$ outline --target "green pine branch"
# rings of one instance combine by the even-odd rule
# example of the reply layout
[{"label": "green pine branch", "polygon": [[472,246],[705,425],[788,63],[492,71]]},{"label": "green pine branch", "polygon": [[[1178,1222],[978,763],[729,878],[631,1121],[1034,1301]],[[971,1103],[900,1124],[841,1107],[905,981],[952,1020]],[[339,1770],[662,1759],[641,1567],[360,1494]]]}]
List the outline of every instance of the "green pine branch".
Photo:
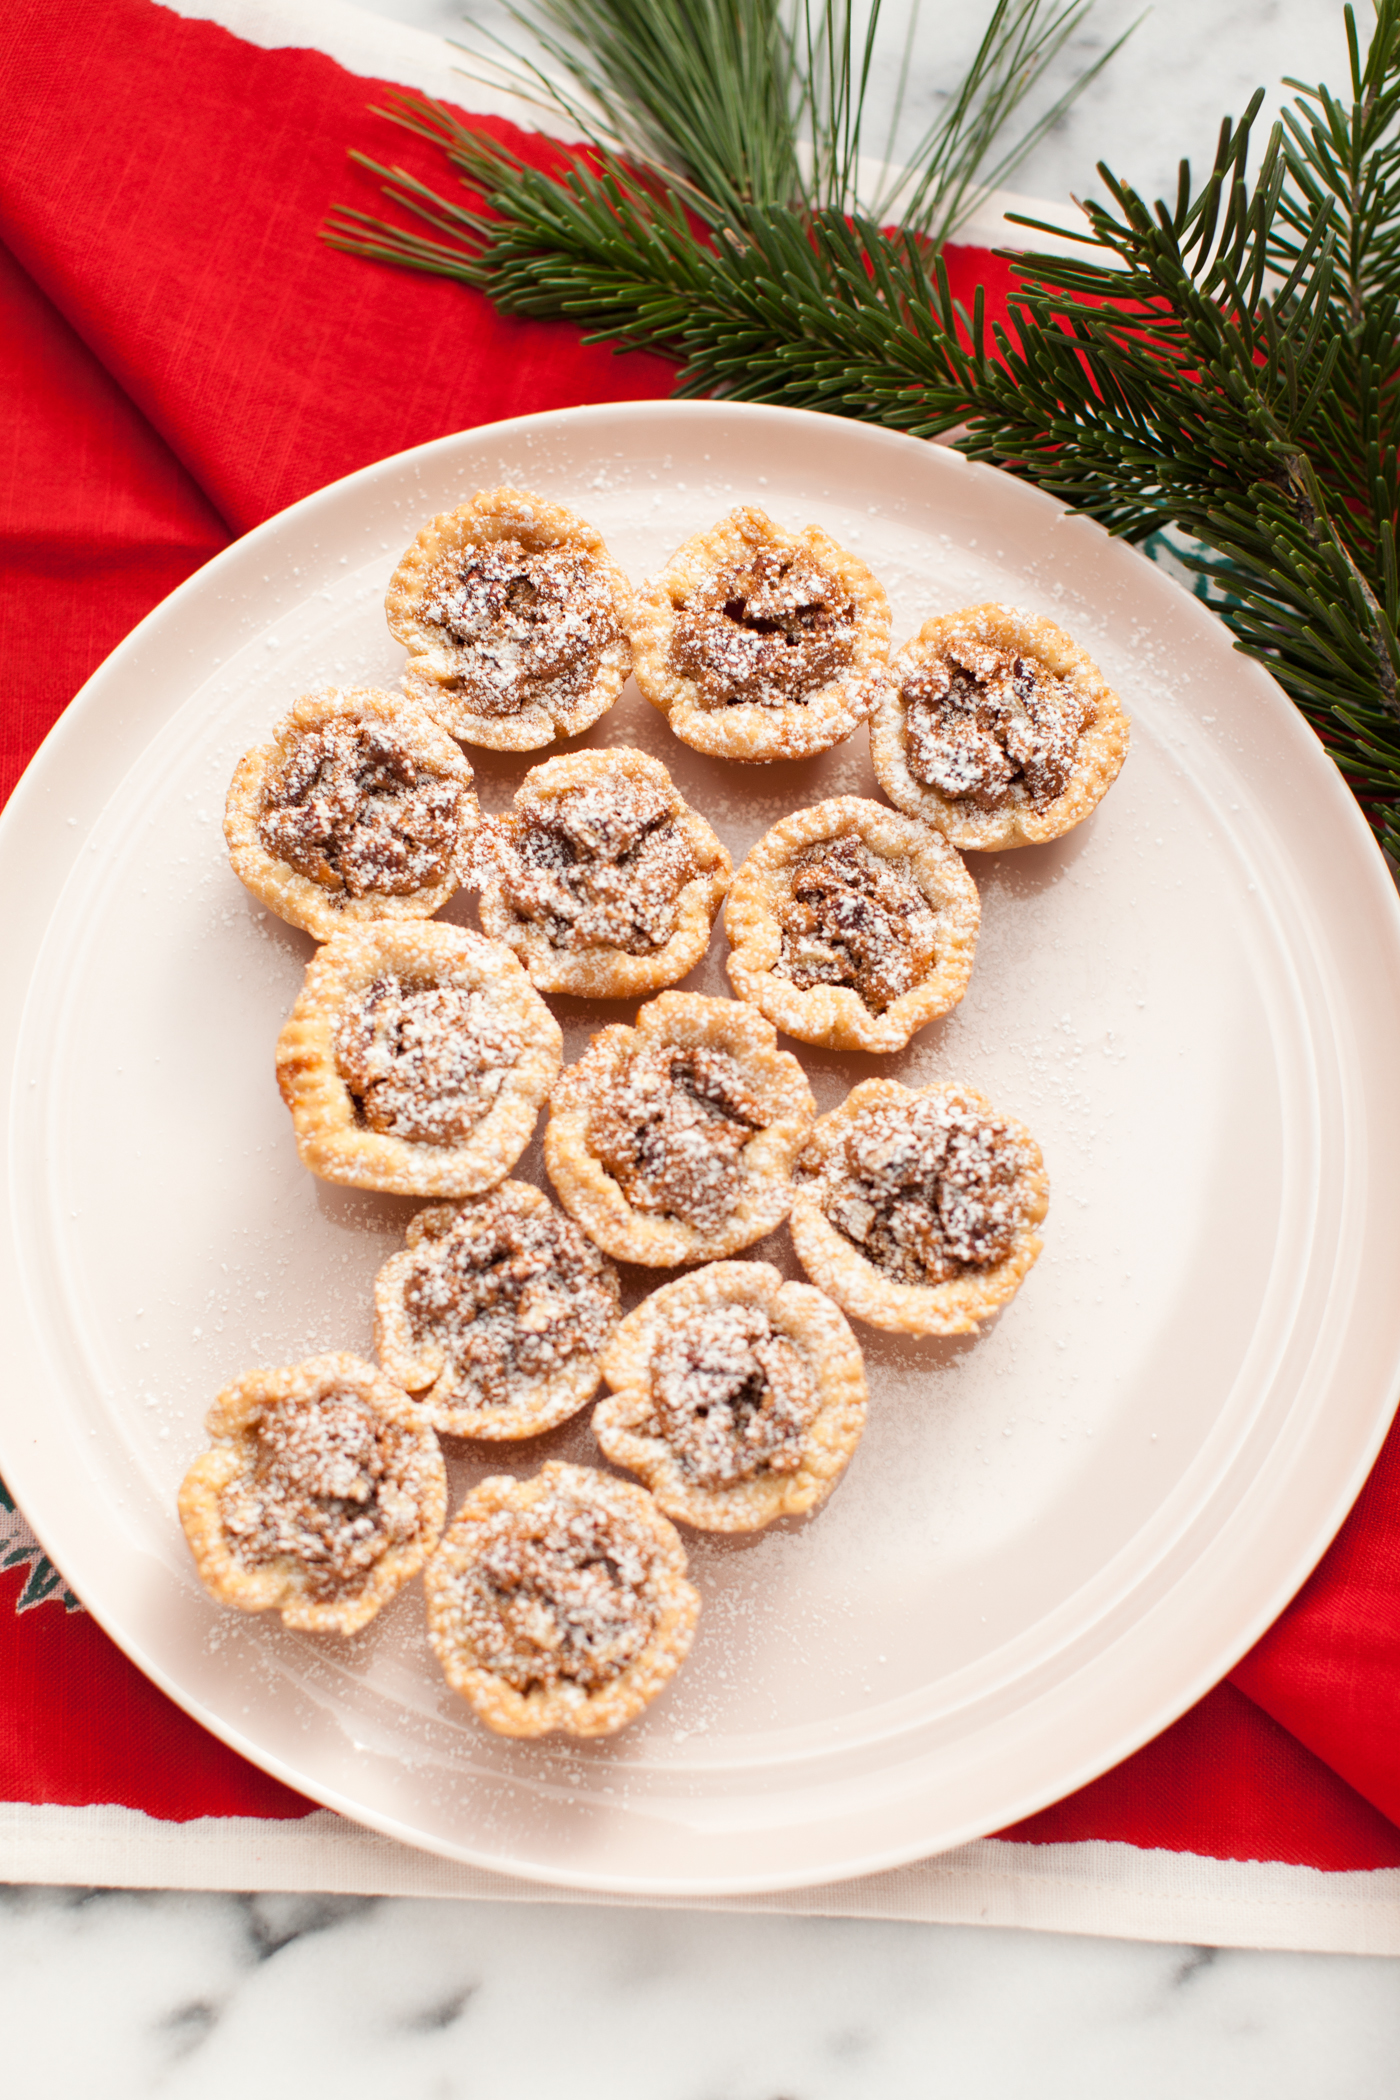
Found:
[{"label": "green pine branch", "polygon": [[703,214],[744,208],[864,211],[877,221],[892,216],[941,244],[970,213],[985,190],[1005,182],[1127,40],[1126,31],[1025,131],[1007,141],[1012,121],[1092,13],[1094,0],[996,0],[969,68],[920,137],[894,162],[920,0],[911,0],[891,122],[882,141],[869,138],[864,109],[871,68],[883,44],[881,0],[672,0],[508,0],[509,11],[551,65],[469,49],[471,77],[511,91],[563,118],[596,148],[639,169],[653,169],[682,189]]},{"label": "green pine branch", "polygon": [[[1175,200],[1152,205],[1101,166],[1108,204],[1089,206],[1079,255],[1019,255],[1009,325],[988,332],[979,295],[970,314],[953,304],[938,252],[939,205],[891,229],[850,195],[850,140],[859,141],[860,59],[850,46],[818,76],[793,42],[777,62],[789,108],[794,76],[825,127],[827,175],[795,197],[764,176],[705,119],[723,180],[659,91],[648,104],[646,157],[636,128],[539,172],[436,105],[400,97],[390,114],[440,144],[472,194],[459,204],[394,169],[377,168],[389,194],[431,230],[413,234],[347,211],[327,236],[357,254],[460,277],[508,312],[570,317],[596,339],[661,351],[680,363],[679,393],[776,402],[872,420],[924,437],[957,430],[963,451],[1026,478],[1134,542],[1172,525],[1195,540],[1217,609],[1243,650],[1265,663],[1318,730],[1355,788],[1383,844],[1400,858],[1400,597],[1395,546],[1400,445],[1400,0],[1377,0],[1374,32],[1363,50],[1349,6],[1350,92],[1303,85],[1250,173],[1257,96],[1240,123],[1224,122],[1213,168],[1198,190],[1184,161]],[[585,14],[558,3],[561,19],[621,23],[629,8],[683,25],[691,0],[591,0]],[[776,0],[713,0],[709,10],[775,34]],[[635,87],[618,88],[597,45],[599,74],[635,114]]]}]

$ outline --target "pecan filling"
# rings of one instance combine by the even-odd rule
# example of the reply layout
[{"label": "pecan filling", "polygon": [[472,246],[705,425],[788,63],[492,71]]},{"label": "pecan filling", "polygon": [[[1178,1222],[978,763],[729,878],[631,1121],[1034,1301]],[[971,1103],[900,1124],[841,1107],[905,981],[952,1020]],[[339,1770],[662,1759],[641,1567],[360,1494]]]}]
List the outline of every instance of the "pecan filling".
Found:
[{"label": "pecan filling", "polygon": [[308,879],[351,896],[408,894],[441,881],[448,872],[461,839],[466,786],[424,767],[390,731],[375,723],[345,721],[299,736],[280,771],[269,782],[257,836],[266,851]]},{"label": "pecan filling", "polygon": [[231,1482],[221,1497],[221,1516],[234,1553],[248,1567],[290,1557],[305,1569],[304,1590],[312,1597],[330,1599],[361,1587],[373,1566],[393,1545],[413,1538],[421,1519],[413,1487],[416,1445],[405,1430],[380,1418],[354,1393],[333,1389],[312,1402],[284,1400],[269,1408],[256,1427],[256,1450],[250,1472]]},{"label": "pecan filling", "polygon": [[1024,1217],[1019,1182],[1026,1163],[1023,1150],[1000,1121],[980,1116],[956,1098],[941,1096],[901,1109],[877,1109],[865,1116],[845,1140],[841,1163],[830,1176],[822,1207],[828,1221],[896,1282],[919,1285],[940,1283],[972,1269],[985,1269],[1006,1258]]},{"label": "pecan filling", "polygon": [[658,1621],[650,1556],[616,1513],[555,1492],[524,1509],[499,1511],[484,1527],[486,1538],[475,1562],[461,1580],[458,1605],[462,1635],[476,1662],[522,1694],[568,1683],[590,1693],[611,1683],[646,1650]]},{"label": "pecan filling", "polygon": [[988,810],[999,807],[1018,784],[1034,807],[1042,807],[1062,793],[1073,770],[1079,735],[1093,714],[1092,706],[1063,682],[1020,656],[984,656],[973,666],[932,662],[902,684],[908,764],[915,779],[951,798]]},{"label": "pecan filling", "polygon": [[790,892],[778,911],[783,947],[773,972],[805,991],[824,984],[854,988],[871,1012],[879,1014],[921,980],[935,961],[936,919],[922,891],[876,856],[858,838],[848,837],[809,848],[793,869]]},{"label": "pecan filling", "polygon": [[699,1232],[716,1231],[736,1209],[742,1186],[742,1152],[764,1122],[763,1111],[737,1062],[726,1053],[705,1048],[662,1047],[639,1050],[592,1106],[587,1128],[587,1145],[617,1182],[629,1204],[637,1211],[669,1215]]},{"label": "pecan filling", "polygon": [[763,547],[750,560],[720,573],[711,584],[679,609],[668,658],[671,670],[696,682],[703,704],[710,707],[747,703],[773,707],[804,703],[810,694],[842,675],[853,656],[855,605],[838,581],[805,554]]},{"label": "pecan filling", "polygon": [[652,1368],[652,1396],[658,1427],[686,1473],[704,1487],[722,1487],[749,1480],[761,1473],[790,1474],[800,1469],[804,1437],[817,1411],[818,1389],[807,1360],[789,1339],[775,1332],[767,1316],[755,1306],[725,1305],[699,1314],[667,1337],[657,1349]]},{"label": "pecan filling", "polygon": [[559,1373],[578,1355],[600,1351],[618,1315],[618,1287],[615,1272],[575,1225],[552,1210],[519,1212],[497,1193],[465,1208],[444,1236],[421,1243],[404,1292],[404,1302],[414,1342],[435,1344],[479,1405],[506,1404],[518,1396],[520,1386]]},{"label": "pecan filling", "polygon": [[432,581],[423,600],[422,618],[442,628],[458,650],[455,688],[465,694],[473,711],[486,716],[509,716],[532,704],[573,699],[590,685],[602,653],[620,632],[608,582],[581,549],[565,545],[532,552],[517,540],[503,539],[466,549],[458,564],[444,569]]},{"label": "pecan filling", "polygon": [[524,1047],[521,1036],[501,1021],[489,992],[417,985],[386,976],[376,979],[346,1011],[334,1038],[337,1070],[355,1099],[359,1118],[371,1130],[406,1140],[448,1146],[463,1139],[491,1106]]},{"label": "pecan filling", "polygon": [[675,934],[679,893],[699,870],[667,798],[648,785],[620,778],[553,797],[532,797],[512,813],[492,823],[483,853],[498,869],[503,900],[520,918],[540,924],[554,948],[566,950],[614,949],[631,954],[650,954],[663,947]]}]

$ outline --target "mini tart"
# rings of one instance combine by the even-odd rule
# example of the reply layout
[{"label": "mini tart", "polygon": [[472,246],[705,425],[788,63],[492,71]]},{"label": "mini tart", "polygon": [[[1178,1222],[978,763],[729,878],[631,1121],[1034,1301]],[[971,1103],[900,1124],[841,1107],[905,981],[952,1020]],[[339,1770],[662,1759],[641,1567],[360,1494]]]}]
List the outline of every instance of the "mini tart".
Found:
[{"label": "mini tart", "polygon": [[709,530],[690,538],[638,595],[630,631],[635,675],[646,699],[667,716],[672,732],[697,751],[751,763],[806,758],[836,745],[868,718],[883,684],[889,645],[889,612],[884,590],[865,565],[814,525],[789,533],[755,507],[740,507]]},{"label": "mini tart", "polygon": [[586,1468],[550,1461],[531,1479],[490,1476],[470,1493],[425,1571],[429,1636],[449,1684],[491,1729],[506,1736],[533,1737],[556,1731],[583,1738],[611,1734],[636,1718],[665,1686],[689,1651],[700,1604],[680,1538],[644,1488]]},{"label": "mini tart", "polygon": [[652,1266],[672,1266],[724,1258],[762,1237],[780,1224],[791,1206],[793,1165],[810,1129],[816,1106],[798,1060],[777,1048],[775,1028],[750,1006],[695,994],[668,992],[639,1009],[635,1027],[611,1026],[594,1037],[580,1062],[564,1070],[552,1094],[544,1147],[547,1168],[564,1206],[598,1245],[615,1258]]},{"label": "mini tart", "polygon": [[712,921],[730,881],[732,860],[707,821],[683,800],[662,763],[635,749],[615,747],[561,756],[531,770],[515,795],[512,813],[488,822],[477,840],[473,878],[481,887],[480,911],[483,928],[516,951],[533,983],[542,991],[608,998],[635,997],[677,982],[697,963],[708,947]]},{"label": "mini tart", "polygon": [[562,1032],[508,948],[451,924],[381,926],[340,937],[317,952],[276,1048],[277,1082],[293,1117],[299,1154],[310,1171],[331,1182],[405,1195],[463,1197],[500,1182],[526,1146],[562,1058]]},{"label": "mini tart", "polygon": [[221,1392],[206,1421],[215,1444],[194,1462],[180,1489],[179,1513],[200,1579],[218,1601],[249,1613],[279,1608],[283,1623],[294,1630],[354,1634],[420,1569],[441,1536],[446,1515],[447,1477],[436,1438],[401,1389],[370,1365],[349,1354],[329,1354],[284,1368],[252,1370]]},{"label": "mini tart", "polygon": [[1053,840],[1088,816],[1116,778],[1126,755],[1130,724],[1120,702],[1088,655],[1051,621],[986,603],[928,621],[894,659],[870,728],[872,761],[881,787],[899,809],[937,828],[961,851],[994,851]]},{"label": "mini tart", "polygon": [[592,1430],[606,1457],[642,1478],[668,1516],[711,1531],[748,1531],[814,1509],[826,1499],[854,1452],[865,1425],[867,1394],[862,1353],[844,1316],[820,1290],[781,1280],[778,1270],[763,1262],[722,1262],[661,1287],[622,1322],[603,1359],[603,1375],[614,1391],[593,1411]]},{"label": "mini tart", "polygon": [[384,1371],[413,1396],[416,1413],[443,1434],[495,1440],[537,1436],[561,1423],[591,1399],[599,1382],[599,1356],[619,1321],[620,1297],[617,1272],[574,1223],[561,1215],[538,1189],[514,1180],[458,1205],[421,1210],[408,1224],[408,1246],[381,1269],[375,1285],[375,1346]]},{"label": "mini tart", "polygon": [[467,848],[480,820],[471,769],[456,744],[421,710],[400,697],[375,690],[326,690],[302,697],[275,730],[273,742],[249,749],[238,765],[228,794],[224,827],[234,873],[283,920],[325,941],[356,924],[432,917],[459,887]]},{"label": "mini tart", "polygon": [[880,1052],[901,1049],[918,1029],[950,1010],[962,998],[972,971],[980,916],[977,890],[958,853],[930,828],[867,799],[840,796],[782,820],[753,848],[733,882],[725,909],[725,925],[732,949],[726,968],[738,997],[755,1005],[779,1028],[800,1040],[836,1049]]},{"label": "mini tart", "polygon": [[409,651],[404,690],[451,735],[470,745],[525,752],[583,732],[615,703],[630,670],[630,585],[595,529],[565,507],[524,491],[504,487],[481,492],[428,524],[399,562],[385,601],[390,631]]},{"label": "mini tart", "polygon": [[880,1078],[857,1085],[839,1109],[817,1121],[800,1167],[790,1226],[797,1257],[814,1283],[854,1317],[880,1328],[920,1335],[970,1333],[1014,1295],[1043,1246],[1036,1229],[1048,1209],[1048,1184],[1039,1147],[1022,1125],[997,1114],[983,1095],[957,1082],[915,1091]]}]

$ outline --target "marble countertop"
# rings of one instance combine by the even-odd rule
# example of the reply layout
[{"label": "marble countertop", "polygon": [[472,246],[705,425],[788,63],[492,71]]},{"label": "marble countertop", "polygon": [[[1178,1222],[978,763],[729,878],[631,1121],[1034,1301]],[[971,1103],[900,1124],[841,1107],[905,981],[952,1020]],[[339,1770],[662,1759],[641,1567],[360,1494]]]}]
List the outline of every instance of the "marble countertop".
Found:
[{"label": "marble countertop", "polygon": [[[1127,43],[1005,185],[1034,197],[1060,201],[1104,193],[1094,171],[1100,161],[1148,196],[1176,193],[1178,162],[1184,153],[1202,175],[1213,158],[1222,116],[1240,116],[1256,87],[1268,90],[1260,125],[1275,117],[1289,95],[1280,85],[1283,75],[1342,87],[1348,76],[1341,0],[1156,0],[1098,0],[1025,109],[1026,125],[1055,104],[1072,80],[1128,31]],[[908,153],[972,57],[988,15],[985,6],[952,7],[947,0],[914,0],[918,10],[896,156]],[[372,12],[489,52],[487,32],[497,34],[516,55],[530,56],[531,42],[511,20],[506,0],[372,0]],[[864,151],[878,153],[887,134],[911,0],[884,0],[880,46],[872,75]]]},{"label": "marble countertop", "polygon": [[[812,2100],[1037,2094],[1037,2100],[1173,2100],[1177,2097],[1386,2100],[1395,2092],[1400,2000],[1390,1959],[1185,1948],[999,1929],[480,1902],[0,1888],[0,2062],[15,2093],[183,2096],[397,2093],[424,2099],[549,2092],[578,2100]],[[1014,188],[1052,200],[1090,192],[1100,157],[1143,190],[1173,189],[1179,152],[1208,162],[1222,113],[1238,113],[1259,83],[1278,107],[1280,74],[1343,79],[1342,9],[1327,0],[1158,0],[1119,57],[1013,178]],[[983,10],[925,6],[916,41],[911,118],[926,114],[966,60]],[[1099,0],[1046,93],[1136,19],[1140,0]],[[380,0],[375,12],[448,36],[458,34],[459,0]],[[479,15],[502,24],[505,11],[488,0]]]},{"label": "marble countertop", "polygon": [[11,2092],[121,2100],[232,2100],[391,2093],[407,2100],[535,2100],[952,2100],[1181,2100],[1394,2100],[1400,2012],[1394,1963],[1358,1957],[1222,1951],[979,1928],[428,1900],[0,1889],[0,2057]]}]

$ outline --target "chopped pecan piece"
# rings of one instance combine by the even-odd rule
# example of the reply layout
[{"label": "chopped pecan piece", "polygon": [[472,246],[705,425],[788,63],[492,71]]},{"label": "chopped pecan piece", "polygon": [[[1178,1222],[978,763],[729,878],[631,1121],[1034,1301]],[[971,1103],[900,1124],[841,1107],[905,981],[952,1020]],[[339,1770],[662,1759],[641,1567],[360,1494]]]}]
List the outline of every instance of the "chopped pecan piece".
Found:
[{"label": "chopped pecan piece", "polygon": [[809,695],[842,675],[854,655],[856,607],[850,593],[807,551],[760,545],[749,559],[725,568],[678,610],[670,650],[669,669],[694,682],[705,704],[713,707],[752,703],[767,707],[803,704]]},{"label": "chopped pecan piece", "polygon": [[1090,700],[1021,655],[1000,654],[977,657],[974,668],[935,661],[905,679],[899,691],[905,706],[910,773],[923,785],[935,787],[951,800],[965,800],[982,809],[996,809],[1014,783],[1021,782],[1032,805],[1040,809],[1063,792],[1074,766],[1080,733],[1093,714]]},{"label": "chopped pecan piece", "polygon": [[762,1111],[735,1060],[721,1050],[663,1045],[639,1050],[594,1103],[587,1126],[587,1142],[636,1210],[668,1215],[702,1232],[716,1231],[733,1212],[740,1190],[739,1157],[763,1121]]},{"label": "chopped pecan piece", "polygon": [[387,974],[376,979],[344,1012],[335,1037],[336,1066],[354,1098],[365,1126],[377,1132],[420,1143],[446,1146],[466,1136],[499,1094],[509,1069],[518,1062],[524,1046],[520,1034],[503,1020],[490,990],[468,990],[458,986],[416,987]]},{"label": "chopped pecan piece", "polygon": [[258,1426],[252,1469],[225,1488],[221,1505],[224,1526],[235,1554],[249,1567],[289,1557],[302,1566],[304,1594],[331,1600],[362,1584],[367,1572],[393,1545],[411,1539],[419,1523],[417,1504],[400,1477],[416,1455],[415,1441],[394,1423],[385,1421],[354,1392],[333,1387],[312,1401],[291,1397],[268,1409]]},{"label": "chopped pecan piece", "polygon": [[659,1427],[686,1471],[704,1486],[725,1486],[762,1473],[795,1474],[802,1462],[805,1433],[816,1412],[819,1397],[811,1368],[791,1341],[775,1331],[765,1312],[754,1305],[729,1304],[698,1314],[664,1339],[654,1360],[652,1393]]},{"label": "chopped pecan piece", "polygon": [[415,758],[402,738],[376,720],[340,719],[297,737],[282,767],[268,779],[258,837],[267,851],[315,883],[353,895],[404,896],[438,883],[447,875],[460,848],[471,793],[463,781],[439,774]]},{"label": "chopped pecan piece", "polygon": [[472,712],[482,715],[510,715],[542,701],[571,703],[592,683],[604,650],[617,639],[619,628],[610,583],[584,549],[567,544],[532,550],[516,539],[504,538],[465,548],[437,570],[422,600],[421,619],[442,629],[458,650],[455,686]]},{"label": "chopped pecan piece", "polygon": [[850,836],[808,849],[794,870],[788,900],[779,914],[783,935],[782,955],[774,971],[805,991],[819,984],[846,985],[858,992],[871,1012],[878,1014],[921,981],[934,960],[937,944],[937,919],[922,891],[869,851],[857,837]]},{"label": "chopped pecan piece", "polygon": [[494,822],[480,852],[491,855],[498,871],[501,899],[519,918],[540,924],[554,948],[566,950],[615,949],[634,956],[654,953],[673,938],[680,892],[698,871],[690,840],[677,822],[671,799],[650,784],[622,779],[583,787],[561,796],[524,798],[514,811]]}]

